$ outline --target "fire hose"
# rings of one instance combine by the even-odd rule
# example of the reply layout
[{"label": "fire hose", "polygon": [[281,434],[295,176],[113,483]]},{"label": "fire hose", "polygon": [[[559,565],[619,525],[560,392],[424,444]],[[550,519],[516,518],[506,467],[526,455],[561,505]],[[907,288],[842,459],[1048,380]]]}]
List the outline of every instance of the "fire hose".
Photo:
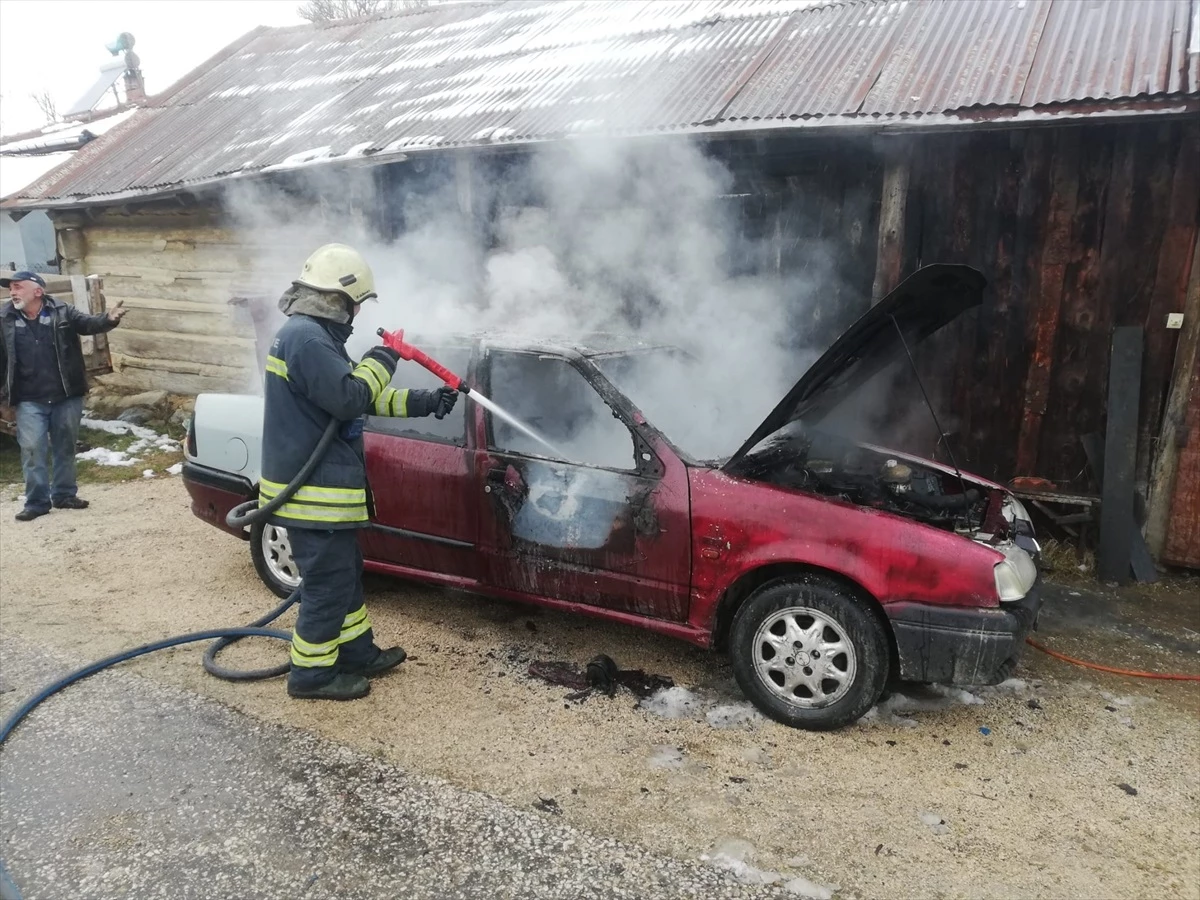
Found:
[{"label": "fire hose", "polygon": [[[300,588],[296,588],[283,602],[261,618],[245,626],[208,630],[166,638],[121,652],[79,668],[42,689],[18,707],[0,726],[0,748],[20,722],[45,700],[73,684],[114,665],[157,651],[190,643],[213,641],[203,657],[204,668],[211,675],[229,681],[261,680],[286,674],[291,666],[287,663],[259,670],[234,670],[218,665],[215,657],[226,647],[246,637],[267,637],[291,642],[292,634],[265,628],[299,600]],[[238,505],[227,514],[225,523],[234,528],[246,527],[265,520],[291,498],[310,476],[329,448],[342,423],[332,417],[312,452],[299,471],[276,497],[260,507],[257,498]],[[401,358],[417,362],[454,389],[466,394],[469,390],[462,379],[416,348],[403,342],[403,330],[390,333],[381,328],[377,332]],[[0,860],[0,900],[21,900],[21,893]]]}]

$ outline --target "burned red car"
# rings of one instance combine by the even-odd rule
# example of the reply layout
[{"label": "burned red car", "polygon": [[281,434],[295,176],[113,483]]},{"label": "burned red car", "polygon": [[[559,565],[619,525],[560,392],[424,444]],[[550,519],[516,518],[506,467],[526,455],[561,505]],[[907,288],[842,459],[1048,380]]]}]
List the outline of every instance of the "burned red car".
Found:
[{"label": "burned red car", "polygon": [[[736,452],[715,462],[692,458],[638,408],[621,386],[671,350],[629,342],[583,347],[494,338],[426,338],[420,347],[537,432],[540,440],[466,399],[445,420],[366,417],[365,451],[376,516],[360,537],[367,570],[619,621],[729,653],[741,689],[764,713],[792,726],[830,729],[856,720],[874,704],[889,681],[990,684],[1007,678],[1039,613],[1037,546],[1026,510],[1004,487],[950,467],[847,439],[819,426],[863,384],[981,299],[983,276],[967,267],[938,265],[922,268],[853,325],[805,374]],[[197,400],[183,473],[196,515],[224,530],[227,511],[257,494],[260,397],[204,393]],[[284,530],[267,525],[233,533],[248,541],[258,573],[275,592],[286,596],[299,581]],[[396,383],[423,387],[415,366],[401,366]]]}]

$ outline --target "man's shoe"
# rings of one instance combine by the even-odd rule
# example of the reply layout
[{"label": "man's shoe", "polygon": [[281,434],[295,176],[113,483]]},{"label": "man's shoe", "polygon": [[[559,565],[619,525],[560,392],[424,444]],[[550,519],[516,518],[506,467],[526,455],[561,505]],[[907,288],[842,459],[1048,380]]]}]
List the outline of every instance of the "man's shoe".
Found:
[{"label": "man's shoe", "polygon": [[29,508],[25,508],[16,514],[14,518],[18,521],[30,521],[47,514],[51,511],[49,510],[37,510]]},{"label": "man's shoe", "polygon": [[89,505],[88,501],[75,497],[71,497],[60,501],[53,501],[53,507],[60,509],[86,509]]},{"label": "man's shoe", "polygon": [[380,650],[379,654],[372,663],[361,667],[345,666],[343,671],[368,678],[380,675],[394,668],[404,662],[407,657],[405,650],[400,647],[395,647],[385,650]]},{"label": "man's shoe", "polygon": [[358,699],[366,696],[370,689],[369,683],[365,677],[344,672],[339,672],[331,682],[312,689],[295,689],[289,683],[288,690],[289,696],[299,699],[317,699],[343,701]]}]

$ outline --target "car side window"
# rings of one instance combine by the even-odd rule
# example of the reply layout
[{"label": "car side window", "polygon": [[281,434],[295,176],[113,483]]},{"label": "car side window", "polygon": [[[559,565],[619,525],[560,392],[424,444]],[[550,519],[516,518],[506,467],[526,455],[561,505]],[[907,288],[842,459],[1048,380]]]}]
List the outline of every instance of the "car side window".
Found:
[{"label": "car side window", "polygon": [[490,356],[490,399],[548,443],[552,449],[496,414],[489,413],[491,449],[556,459],[609,469],[631,470],[636,468],[635,445],[632,434],[583,374],[562,358],[531,353],[493,351]]},{"label": "car side window", "polygon": [[[442,419],[431,416],[410,418],[367,415],[366,428],[371,431],[403,437],[465,446],[466,438],[465,426],[467,402],[460,395],[452,411]],[[442,386],[443,382],[423,367],[413,362],[401,360],[390,384],[393,388],[430,390]],[[461,377],[465,377],[471,353],[469,348],[422,348],[425,352]]]}]

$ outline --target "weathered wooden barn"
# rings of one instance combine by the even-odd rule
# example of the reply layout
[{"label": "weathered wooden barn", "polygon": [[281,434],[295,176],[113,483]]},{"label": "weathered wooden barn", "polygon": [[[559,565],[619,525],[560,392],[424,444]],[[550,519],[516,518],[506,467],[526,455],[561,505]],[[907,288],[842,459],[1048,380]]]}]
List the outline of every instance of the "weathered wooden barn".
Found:
[{"label": "weathered wooden barn", "polygon": [[[486,242],[495,209],[481,189],[534,150],[567,139],[695,139],[736,176],[727,201],[737,206],[746,236],[774,248],[758,261],[782,276],[804,267],[811,241],[835,242],[840,290],[822,299],[818,320],[796,323],[808,333],[834,335],[916,266],[933,261],[969,263],[989,279],[985,305],[941,338],[954,363],[928,374],[956,424],[954,439],[970,468],[1003,480],[1024,474],[1084,488],[1083,434],[1104,432],[1112,328],[1132,324],[1145,328],[1137,450],[1138,481],[1149,498],[1147,536],[1163,560],[1200,566],[1200,49],[1200,0],[624,0],[581,2],[466,3],[324,26],[254,30],[48,176],[2,202],[8,212],[48,209],[56,225],[63,273],[102,275],[107,296],[132,308],[124,326],[110,336],[117,384],[182,392],[244,388],[256,380],[255,332],[242,297],[279,286],[245,282],[274,239],[269,228],[251,236],[230,227],[229,185],[267,181],[301,190],[297,172],[338,172],[338,190],[308,187],[315,203],[350,209],[386,238],[403,229],[403,198],[434,180],[454,185],[461,209]],[[1183,313],[1182,328],[1168,328],[1171,313]]]}]

